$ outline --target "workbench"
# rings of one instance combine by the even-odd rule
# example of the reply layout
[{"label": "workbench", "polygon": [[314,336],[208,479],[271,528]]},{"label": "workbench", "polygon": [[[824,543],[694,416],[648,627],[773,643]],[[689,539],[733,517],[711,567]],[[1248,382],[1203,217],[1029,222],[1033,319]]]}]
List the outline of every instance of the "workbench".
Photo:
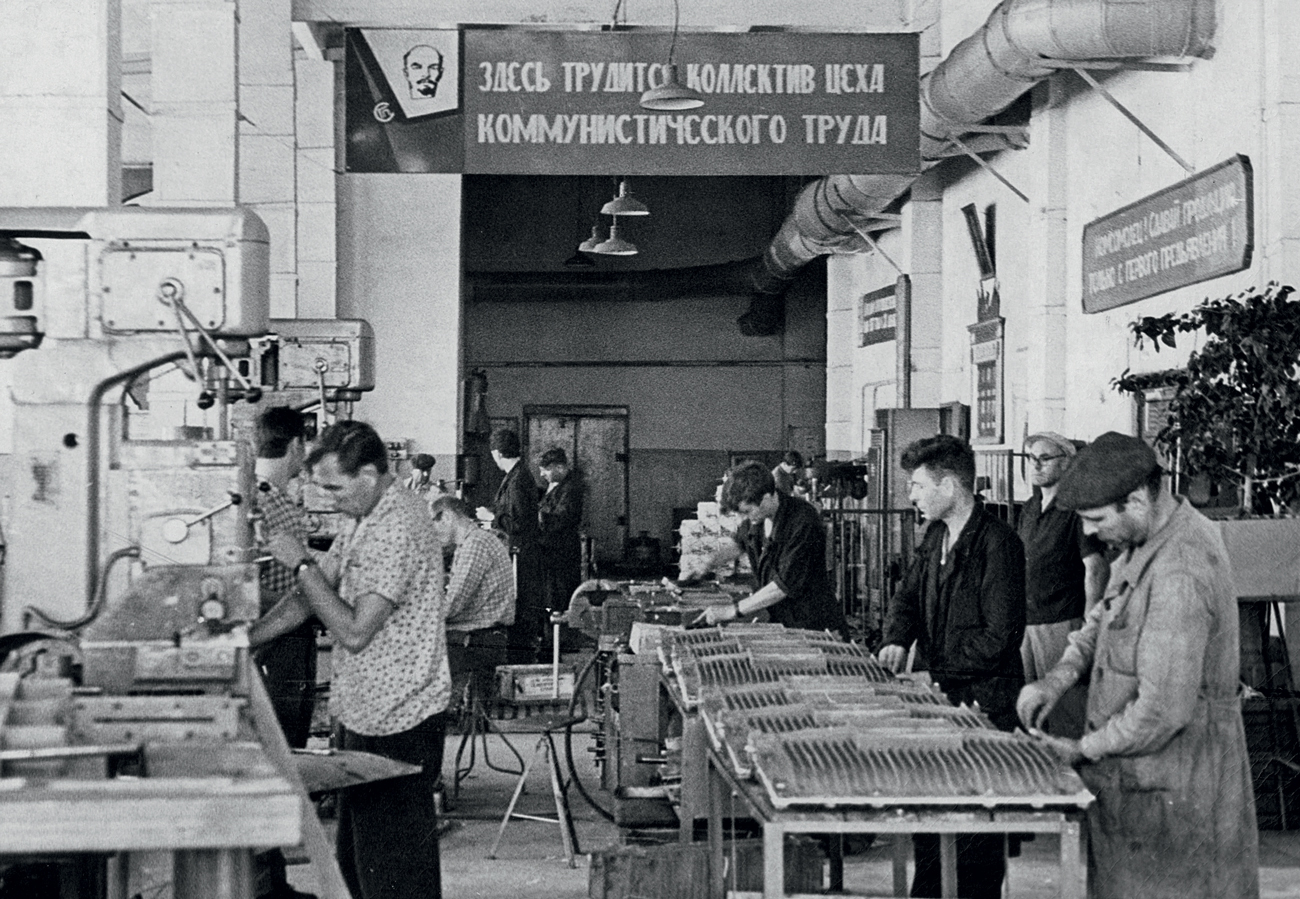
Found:
[{"label": "workbench", "polygon": [[[736,776],[725,759],[710,746],[706,752],[708,842],[713,861],[711,895],[722,897],[727,895],[724,879],[724,819],[733,817],[734,802],[739,802],[762,828],[763,854],[763,899],[785,897],[785,864],[784,841],[787,834],[892,834],[939,833],[944,897],[957,897],[955,835],[959,833],[1054,833],[1060,836],[1059,896],[1063,899],[1084,899],[1086,893],[1085,834],[1082,826],[1083,814],[1078,808],[1035,809],[1028,807],[1000,806],[994,809],[912,806],[899,806],[888,809],[855,808],[775,809],[761,785]],[[907,865],[911,840],[896,842],[893,861],[893,896],[908,897]]]},{"label": "workbench", "polygon": [[[1072,771],[1049,759],[1050,755],[1026,738],[994,730],[986,720],[972,727],[977,711],[950,708],[938,693],[916,692],[911,698],[931,701],[914,706],[919,729],[914,744],[939,747],[972,738],[993,752],[974,771],[983,786],[973,790],[955,770],[934,783],[947,783],[951,793],[909,793],[887,777],[875,780],[855,763],[843,741],[861,740],[860,752],[888,756],[899,738],[866,714],[858,726],[780,733],[751,731],[745,751],[749,760],[740,759],[734,738],[719,736],[728,716],[701,707],[708,681],[724,671],[732,683],[724,692],[727,701],[746,707],[772,702],[767,711],[785,708],[776,694],[791,693],[810,697],[825,683],[829,696],[855,678],[778,674],[776,669],[759,670],[762,664],[803,668],[810,660],[788,650],[787,659],[764,663],[755,655],[752,670],[738,660],[716,665],[691,686],[681,683],[683,665],[671,675],[665,667],[659,681],[681,723],[681,788],[678,806],[681,842],[694,841],[696,820],[706,819],[712,896],[726,897],[724,821],[750,817],[763,832],[763,899],[785,896],[785,838],[787,834],[939,834],[943,897],[956,897],[956,835],[961,833],[1056,834],[1060,837],[1059,897],[1081,899],[1087,894],[1083,818],[1092,797]],[[821,755],[833,763],[817,792],[811,792],[778,763],[785,755],[771,756],[772,740],[788,741],[786,752],[796,752],[801,733],[822,744]],[[908,896],[907,868],[911,840],[897,841],[893,864],[893,896]],[[828,648],[828,669],[851,663],[864,666],[841,646]],[[963,721],[966,730],[919,727],[929,715]],[[863,679],[852,690],[889,692],[905,686]],[[1020,782],[1015,764],[1002,765],[992,756],[1006,750],[1009,762],[1035,761]],[[831,855],[831,889],[842,889],[842,859]],[[934,755],[916,771],[933,778]],[[903,765],[917,750],[903,749],[895,758]],[[837,770],[853,786],[835,788]],[[747,685],[741,682],[753,673],[765,682]],[[760,642],[774,638],[760,634],[750,636]],[[835,709],[815,712],[833,718]]]}]

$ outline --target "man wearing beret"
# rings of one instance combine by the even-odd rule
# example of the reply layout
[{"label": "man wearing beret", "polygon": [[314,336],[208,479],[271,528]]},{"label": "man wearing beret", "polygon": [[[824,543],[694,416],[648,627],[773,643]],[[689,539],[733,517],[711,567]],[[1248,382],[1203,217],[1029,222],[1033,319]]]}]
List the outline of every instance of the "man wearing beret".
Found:
[{"label": "man wearing beret", "polygon": [[[1041,679],[1061,657],[1068,643],[1069,634],[1082,626],[1085,612],[1102,598],[1109,571],[1103,544],[1095,536],[1084,533],[1080,519],[1070,510],[1061,509],[1055,501],[1060,482],[1078,451],[1073,441],[1057,433],[1046,431],[1027,436],[1024,445],[1034,492],[1020,514],[1017,532],[1025,546],[1026,568],[1026,627],[1021,652],[1027,683]],[[1079,682],[1061,697],[1045,730],[1058,735],[1079,738],[1084,731],[1087,685]]]},{"label": "man wearing beret", "polygon": [[1058,488],[1057,504],[1078,513],[1084,528],[1117,550],[1105,596],[1089,613],[1082,629],[1071,635],[1069,648],[1047,677],[1022,689],[1016,713],[1034,733],[1062,694],[1085,673],[1092,672],[1085,732],[1080,740],[1043,735],[1042,740],[1074,766],[1097,798],[1088,811],[1090,896],[1096,899],[1258,897],[1258,842],[1251,777],[1239,698],[1238,613],[1229,561],[1218,528],[1165,486],[1153,451],[1139,439],[1109,431],[1080,452]]}]

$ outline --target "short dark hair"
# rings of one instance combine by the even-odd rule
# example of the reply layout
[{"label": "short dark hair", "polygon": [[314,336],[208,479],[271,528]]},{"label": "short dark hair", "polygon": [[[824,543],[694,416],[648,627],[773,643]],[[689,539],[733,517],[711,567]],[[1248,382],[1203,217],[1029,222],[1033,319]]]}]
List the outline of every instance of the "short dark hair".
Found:
[{"label": "short dark hair", "polygon": [[258,458],[275,459],[283,458],[287,454],[289,447],[295,439],[306,439],[306,423],[302,413],[287,406],[275,406],[267,409],[258,417],[256,436]]},{"label": "short dark hair", "polygon": [[766,495],[776,492],[775,481],[771,472],[764,464],[754,460],[749,460],[732,467],[724,477],[722,493],[722,505],[725,511],[737,510],[742,502],[757,505]]},{"label": "short dark hair", "polygon": [[512,429],[500,429],[492,433],[490,440],[490,449],[499,452],[502,457],[510,459],[519,458],[521,453],[520,441],[517,432]]},{"label": "short dark hair", "polygon": [[474,511],[466,501],[450,494],[444,494],[436,498],[430,505],[431,512],[435,517],[440,513],[449,512],[455,515],[473,521],[477,519]]},{"label": "short dark hair", "polygon": [[327,456],[332,454],[337,456],[339,469],[344,475],[355,476],[360,469],[367,464],[374,465],[379,474],[386,474],[388,470],[388,459],[387,448],[373,427],[363,422],[351,421],[342,421],[329,426],[321,433],[304,465],[311,470]]},{"label": "short dark hair", "polygon": [[567,455],[564,449],[559,447],[552,447],[544,452],[540,458],[539,465],[542,467],[549,467],[557,465],[567,466],[568,462]]},{"label": "short dark hair", "polygon": [[923,466],[939,473],[953,475],[962,486],[973,492],[975,480],[974,452],[968,443],[952,435],[941,434],[933,437],[917,440],[907,447],[901,457],[901,468],[910,473]]},{"label": "short dark hair", "polygon": [[802,455],[797,451],[792,449],[785,452],[782,459],[783,462],[790,465],[794,468],[799,469],[804,467],[804,461]]}]

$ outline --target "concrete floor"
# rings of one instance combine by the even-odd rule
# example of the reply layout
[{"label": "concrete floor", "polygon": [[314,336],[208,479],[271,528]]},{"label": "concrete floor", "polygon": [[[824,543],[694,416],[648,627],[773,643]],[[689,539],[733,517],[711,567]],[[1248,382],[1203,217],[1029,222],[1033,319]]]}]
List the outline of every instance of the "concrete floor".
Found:
[{"label": "concrete floor", "polygon": [[[447,825],[440,842],[444,896],[453,899],[585,899],[589,896],[590,853],[620,844],[618,829],[604,820],[571,789],[570,796],[580,850],[574,869],[566,864],[558,824],[515,820],[508,825],[495,860],[487,856],[518,778],[486,768],[480,756],[474,770],[462,784],[459,800],[448,798]],[[1300,831],[1261,831],[1261,899],[1300,899]],[[1019,899],[1045,899],[1056,896],[1056,838],[1042,836],[1024,845],[1021,856],[1009,861],[1007,895]],[[849,894],[887,896],[892,888],[891,845],[886,834],[869,847],[845,858],[845,888]],[[517,810],[538,815],[555,813],[547,771],[539,756]],[[575,763],[589,790],[598,782],[587,735],[574,734]],[[310,891],[313,884],[309,867],[290,867],[290,881],[297,888]],[[512,744],[528,759],[537,741],[537,734],[509,734]],[[495,734],[489,748],[493,763],[513,762]],[[445,770],[448,780],[459,737],[449,737]],[[676,897],[640,896],[636,899],[672,899]]]}]

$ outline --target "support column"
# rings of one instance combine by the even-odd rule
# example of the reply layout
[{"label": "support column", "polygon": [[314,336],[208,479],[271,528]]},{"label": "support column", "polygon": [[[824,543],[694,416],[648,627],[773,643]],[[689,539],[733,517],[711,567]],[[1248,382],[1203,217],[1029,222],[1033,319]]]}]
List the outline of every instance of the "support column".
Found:
[{"label": "support column", "polygon": [[9,0],[3,6],[3,23],[0,27],[0,121],[4,121],[4,137],[0,141],[0,206],[115,206],[121,201],[120,2],[116,0]]},{"label": "support column", "polygon": [[1045,132],[1046,151],[1036,159],[1043,176],[1042,194],[1046,199],[1041,210],[1031,214],[1034,224],[1029,231],[1032,246],[1026,258],[1042,260],[1042,264],[1029,267],[1033,280],[1030,296],[1041,296],[1041,305],[1027,308],[1027,389],[1019,408],[1033,411],[1033,418],[1027,422],[1013,420],[1012,414],[1018,404],[1007,402],[1006,441],[1015,445],[1022,434],[1049,430],[1066,433],[1066,374],[1068,366],[1066,301],[1071,292],[1067,279],[1071,266],[1071,249],[1067,242],[1068,168],[1068,130],[1066,106],[1069,90],[1064,78],[1056,78],[1048,83],[1051,100],[1046,110],[1036,117],[1035,127]]},{"label": "support column", "polygon": [[334,318],[336,313],[336,278],[337,260],[336,219],[335,92],[336,64],[330,60],[299,57],[295,62],[297,155],[296,160],[297,194],[297,314],[305,318]]},{"label": "support column", "polygon": [[199,0],[195,2],[154,1],[150,12],[152,33],[154,205],[185,206],[232,206],[240,201],[236,176],[238,163],[237,9],[235,3],[224,0]]},{"label": "support column", "polygon": [[296,112],[291,7],[291,0],[238,0],[238,203],[252,207],[267,225],[270,235],[270,316],[285,319],[298,316],[297,275],[299,220],[295,201],[297,169],[295,123]]},{"label": "support column", "polygon": [[944,317],[943,312],[943,216],[942,187],[933,175],[924,175],[913,186],[910,200],[904,208],[903,233],[911,238],[906,245],[906,260],[900,264],[912,279],[911,345],[912,365],[912,406],[919,408],[938,406],[945,398],[942,394]]}]

